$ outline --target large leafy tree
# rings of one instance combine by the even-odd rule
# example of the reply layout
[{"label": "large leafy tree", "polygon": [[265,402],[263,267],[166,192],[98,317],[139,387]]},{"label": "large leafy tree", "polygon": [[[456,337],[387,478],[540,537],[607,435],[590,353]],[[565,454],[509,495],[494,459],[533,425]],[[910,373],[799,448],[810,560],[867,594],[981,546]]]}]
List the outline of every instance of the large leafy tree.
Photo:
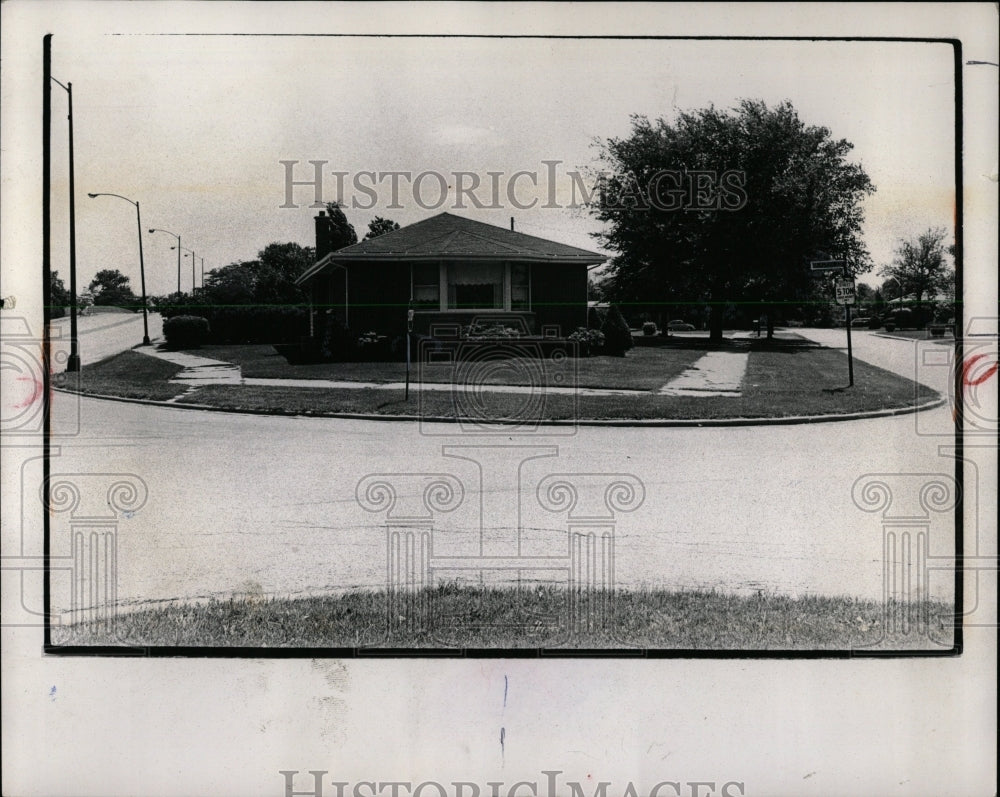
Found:
[{"label": "large leafy tree", "polygon": [[50,273],[50,284],[49,299],[50,307],[55,308],[60,308],[69,307],[71,303],[71,296],[65,285],[63,280],[58,276],[58,271],[52,270]]},{"label": "large leafy tree", "polygon": [[876,190],[861,167],[847,161],[852,144],[832,138],[828,128],[805,125],[789,102],[770,108],[763,101],[745,100],[729,112],[711,108],[679,113],[673,121],[633,116],[631,136],[601,142],[602,199],[591,210],[608,228],[597,237],[617,255],[612,262],[606,290],[617,301],[649,303],[705,302],[709,305],[711,338],[721,340],[723,311],[728,302],[753,302],[766,312],[770,306],[807,301],[815,293],[816,281],[809,269],[810,259],[846,258],[855,276],[872,267],[861,236],[864,197]]},{"label": "large leafy tree", "polygon": [[94,305],[107,306],[132,307],[139,304],[139,300],[132,291],[129,278],[116,269],[105,269],[98,271],[89,285],[89,290],[94,294]]},{"label": "large leafy tree", "polygon": [[369,222],[368,231],[364,237],[364,240],[370,240],[386,233],[400,229],[400,225],[390,219],[377,216]]},{"label": "large leafy tree", "polygon": [[325,207],[332,225],[331,252],[358,242],[356,231],[347,219],[340,204],[336,202],[328,202]]},{"label": "large leafy tree", "polygon": [[314,249],[294,243],[275,243],[270,244],[259,252],[256,260],[236,262],[212,271],[207,275],[201,299],[207,303],[225,306],[230,305],[299,305],[307,299],[301,288],[295,284],[295,279],[314,262]]},{"label": "large leafy tree", "polygon": [[900,240],[892,263],[880,269],[879,274],[885,278],[889,286],[900,288],[900,294],[912,294],[918,303],[932,298],[937,294],[947,294],[954,291],[954,274],[946,259],[946,252],[953,252],[952,248],[944,245],[947,234],[945,228],[931,228],[914,239]]}]

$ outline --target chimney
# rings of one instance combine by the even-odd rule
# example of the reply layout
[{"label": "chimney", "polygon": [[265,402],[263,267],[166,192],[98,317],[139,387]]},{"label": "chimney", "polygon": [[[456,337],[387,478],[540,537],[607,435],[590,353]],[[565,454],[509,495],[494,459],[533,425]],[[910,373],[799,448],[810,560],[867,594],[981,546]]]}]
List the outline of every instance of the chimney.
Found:
[{"label": "chimney", "polygon": [[333,250],[332,239],[332,219],[326,215],[325,210],[320,210],[318,214],[315,218],[316,242],[316,260],[321,259]]}]

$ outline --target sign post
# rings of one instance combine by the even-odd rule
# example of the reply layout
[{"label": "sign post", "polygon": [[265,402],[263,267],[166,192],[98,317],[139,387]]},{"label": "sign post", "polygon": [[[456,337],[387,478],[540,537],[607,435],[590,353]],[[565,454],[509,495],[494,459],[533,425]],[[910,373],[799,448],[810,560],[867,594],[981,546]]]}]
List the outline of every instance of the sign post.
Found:
[{"label": "sign post", "polygon": [[411,335],[413,327],[414,311],[411,306],[407,312],[406,356],[406,374],[405,393],[404,400],[408,401],[409,393],[411,358]]},{"label": "sign post", "polygon": [[851,308],[856,302],[856,286],[852,279],[843,278],[837,280],[835,287],[837,304],[845,306],[845,315],[847,338],[847,347],[849,371],[849,386],[853,387],[854,383],[853,357],[852,352],[851,325],[852,321],[851,314]]},{"label": "sign post", "polygon": [[847,260],[821,260],[817,261],[811,261],[810,266],[812,272],[840,272],[841,277],[835,280],[834,286],[836,303],[845,307],[845,321],[846,327],[849,380],[849,387],[854,387],[854,375],[851,330],[851,306],[855,304],[856,296],[856,290],[854,280],[848,276]]}]

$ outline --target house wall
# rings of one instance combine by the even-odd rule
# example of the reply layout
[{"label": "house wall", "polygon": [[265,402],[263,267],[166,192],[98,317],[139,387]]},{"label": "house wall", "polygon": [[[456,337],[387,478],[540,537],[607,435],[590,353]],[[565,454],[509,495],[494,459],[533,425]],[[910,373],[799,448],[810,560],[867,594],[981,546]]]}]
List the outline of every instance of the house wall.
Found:
[{"label": "house wall", "polygon": [[560,335],[565,336],[581,326],[586,326],[587,312],[587,265],[559,265],[533,264],[531,271],[531,302],[539,332],[543,326],[557,324],[560,328]]},{"label": "house wall", "polygon": [[[353,332],[360,334],[371,330],[383,334],[396,335],[405,331],[407,310],[410,298],[410,264],[403,262],[353,263],[348,266],[349,306],[347,310],[347,324]],[[536,264],[530,268],[530,290],[531,310],[527,312],[504,312],[500,315],[521,316],[532,334],[542,334],[544,327],[556,325],[563,337],[586,323],[587,266],[583,265]],[[313,299],[317,326],[327,310],[340,317],[344,317],[344,270],[335,268],[315,277],[312,282]],[[427,333],[431,324],[448,322],[466,325],[475,317],[486,317],[490,313],[476,310],[434,312],[418,308],[415,317],[414,332]]]}]

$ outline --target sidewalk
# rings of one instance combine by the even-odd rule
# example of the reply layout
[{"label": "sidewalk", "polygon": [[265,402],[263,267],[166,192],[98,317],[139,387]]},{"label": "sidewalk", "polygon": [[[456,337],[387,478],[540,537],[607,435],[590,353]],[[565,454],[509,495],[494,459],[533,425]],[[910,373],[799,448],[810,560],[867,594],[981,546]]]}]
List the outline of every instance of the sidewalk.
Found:
[{"label": "sidewalk", "polygon": [[[238,365],[190,354],[186,352],[162,351],[152,346],[136,348],[137,352],[168,361],[184,368],[171,382],[185,384],[193,388],[206,385],[233,385],[325,389],[365,389],[404,390],[406,386],[404,382],[383,383],[313,379],[263,378],[244,378]],[[557,387],[545,386],[543,391],[548,395],[637,395],[649,393],[645,390]],[[528,395],[537,393],[542,386],[526,386],[475,384],[468,387],[486,391]],[[419,385],[420,390],[452,392],[456,386],[452,383],[412,382],[411,386]]]}]

